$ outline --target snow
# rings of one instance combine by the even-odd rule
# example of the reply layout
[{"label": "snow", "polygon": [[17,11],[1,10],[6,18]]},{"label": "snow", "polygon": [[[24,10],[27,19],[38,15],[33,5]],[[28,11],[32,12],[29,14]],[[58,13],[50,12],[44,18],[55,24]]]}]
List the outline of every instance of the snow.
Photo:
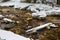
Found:
[{"label": "snow", "polygon": [[5,21],[14,22],[16,22],[12,20],[7,18],[2,19]]},{"label": "snow", "polygon": [[5,16],[1,15],[0,14],[0,18],[3,18]]},{"label": "snow", "polygon": [[55,14],[56,16],[56,14],[60,15],[58,13],[60,12],[60,8],[59,7],[55,7],[51,9],[45,12],[47,12],[47,15],[51,15]]},{"label": "snow", "polygon": [[17,1],[20,2],[22,0],[9,0],[11,1],[15,1],[13,2]]},{"label": "snow", "polygon": [[14,3],[9,1],[9,2],[0,3],[0,6],[5,6],[14,5]]},{"label": "snow", "polygon": [[15,4],[14,8],[18,8],[23,9],[23,8],[28,6],[32,4],[22,3],[18,3],[16,4]]},{"label": "snow", "polygon": [[47,16],[45,11],[40,11],[39,13],[40,17],[46,17]]},{"label": "snow", "polygon": [[52,27],[59,27],[54,24],[49,25]]},{"label": "snow", "polygon": [[[38,8],[40,9],[40,11],[37,11],[36,8],[33,7],[33,8],[30,8],[33,9],[34,8],[35,10],[34,11],[35,11],[35,13],[32,13],[32,16],[36,15],[35,16],[39,16],[40,15],[40,17],[46,17],[47,15],[53,15],[54,13],[55,15],[58,14],[59,15],[58,12],[60,12],[60,7],[54,7],[53,8],[47,5],[44,5],[44,4],[42,6],[41,5],[37,7]],[[36,10],[36,11],[35,10]]]},{"label": "snow", "polygon": [[28,38],[26,38],[22,36],[15,34],[12,32],[0,29],[0,37],[1,39],[12,40],[31,40]]},{"label": "snow", "polygon": [[17,2],[11,1],[7,1],[9,2],[0,3],[0,6],[10,6],[14,5],[14,8],[21,8],[21,9],[29,5],[30,5],[32,4],[24,3]]},{"label": "snow", "polygon": [[39,11],[41,12],[33,13],[32,14],[33,18],[34,16],[45,17],[47,16],[45,11]]},{"label": "snow", "polygon": [[33,18],[34,17],[37,17],[39,15],[36,13],[32,13]]},{"label": "snow", "polygon": [[[4,3],[0,3],[0,6],[11,6],[14,5],[14,8],[19,8],[19,9],[22,9],[28,6],[29,6],[27,9],[27,10],[31,10],[33,13],[32,13],[32,16],[36,15],[35,16],[39,16],[40,15],[40,17],[46,17],[48,15],[56,14],[57,13],[60,12],[60,7],[53,7],[45,4],[39,3],[39,4],[34,4],[34,3],[22,3],[21,0],[11,0],[7,2],[4,2]],[[29,6],[29,5],[32,5],[32,6]],[[36,9],[38,8],[39,10]],[[58,9],[57,11],[56,9]],[[39,0],[38,0],[39,1]],[[40,10],[40,11],[39,11]],[[54,12],[54,13],[53,13]]]}]

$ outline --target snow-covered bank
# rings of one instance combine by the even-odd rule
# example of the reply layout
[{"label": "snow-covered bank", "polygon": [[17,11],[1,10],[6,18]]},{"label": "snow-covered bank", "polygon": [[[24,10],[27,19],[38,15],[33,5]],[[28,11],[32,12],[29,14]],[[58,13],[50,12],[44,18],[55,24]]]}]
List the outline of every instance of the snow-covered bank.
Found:
[{"label": "snow-covered bank", "polygon": [[12,1],[16,1],[20,2],[22,0],[9,0]]},{"label": "snow-covered bank", "polygon": [[14,5],[14,8],[23,8],[29,5],[30,5],[32,4],[24,3],[17,2],[11,1],[7,1],[9,2],[0,3],[0,6],[10,6]]},{"label": "snow-covered bank", "polygon": [[15,34],[13,32],[2,30],[0,28],[0,37],[1,39],[12,40],[31,40],[28,38],[26,38],[22,36]]},{"label": "snow-covered bank", "polygon": [[[14,8],[19,8],[19,9],[22,9],[28,6],[30,7],[26,8],[27,10],[31,10],[33,13],[32,13],[32,16],[46,17],[47,15],[52,15],[52,14],[55,14],[55,15],[57,14],[59,15],[58,12],[60,12],[60,7],[56,7],[55,6],[53,7],[45,4],[40,4],[40,3],[39,4],[34,4],[34,3],[21,3],[20,0],[18,0],[16,1],[14,0],[12,1],[12,0],[9,1],[8,2],[0,3],[0,6],[11,6],[14,5]],[[30,5],[32,5],[31,7]],[[39,10],[37,10],[38,8]],[[40,11],[39,11],[40,10]]]},{"label": "snow-covered bank", "polygon": [[14,7],[20,8],[25,7],[29,5],[32,5],[39,8],[40,7],[48,7],[46,8],[50,7],[52,7],[44,4],[42,4],[38,3],[40,4],[28,3],[22,3],[21,0],[11,0],[7,2],[2,2],[1,1],[0,6],[9,6],[14,5]]}]

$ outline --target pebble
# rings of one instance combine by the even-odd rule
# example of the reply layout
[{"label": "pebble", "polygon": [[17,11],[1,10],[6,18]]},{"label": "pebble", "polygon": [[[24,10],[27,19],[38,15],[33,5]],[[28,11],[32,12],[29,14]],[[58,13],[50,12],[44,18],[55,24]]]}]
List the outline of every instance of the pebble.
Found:
[{"label": "pebble", "polygon": [[50,29],[50,26],[48,26],[47,29]]},{"label": "pebble", "polygon": [[16,21],[16,23],[21,23],[18,21]]},{"label": "pebble", "polygon": [[31,20],[33,18],[27,18],[27,20]]}]

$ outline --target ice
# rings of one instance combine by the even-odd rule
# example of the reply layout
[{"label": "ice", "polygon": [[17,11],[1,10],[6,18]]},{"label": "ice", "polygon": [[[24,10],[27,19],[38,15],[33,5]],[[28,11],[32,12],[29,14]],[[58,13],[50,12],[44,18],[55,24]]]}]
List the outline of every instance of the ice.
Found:
[{"label": "ice", "polygon": [[12,40],[31,40],[28,38],[26,38],[22,36],[15,34],[12,32],[0,29],[0,37],[1,39]]}]

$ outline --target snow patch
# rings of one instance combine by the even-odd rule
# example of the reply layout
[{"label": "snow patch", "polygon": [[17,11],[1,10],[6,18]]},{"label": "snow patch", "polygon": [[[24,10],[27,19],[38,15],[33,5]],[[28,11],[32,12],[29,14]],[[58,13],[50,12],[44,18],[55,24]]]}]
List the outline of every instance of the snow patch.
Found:
[{"label": "snow patch", "polygon": [[5,21],[14,22],[16,22],[12,20],[7,18],[2,19]]},{"label": "snow patch", "polygon": [[0,35],[1,39],[12,40],[31,40],[28,38],[26,38],[22,36],[12,33],[14,32],[7,31],[0,29]]},{"label": "snow patch", "polygon": [[5,16],[1,15],[0,14],[0,18],[3,18]]}]

